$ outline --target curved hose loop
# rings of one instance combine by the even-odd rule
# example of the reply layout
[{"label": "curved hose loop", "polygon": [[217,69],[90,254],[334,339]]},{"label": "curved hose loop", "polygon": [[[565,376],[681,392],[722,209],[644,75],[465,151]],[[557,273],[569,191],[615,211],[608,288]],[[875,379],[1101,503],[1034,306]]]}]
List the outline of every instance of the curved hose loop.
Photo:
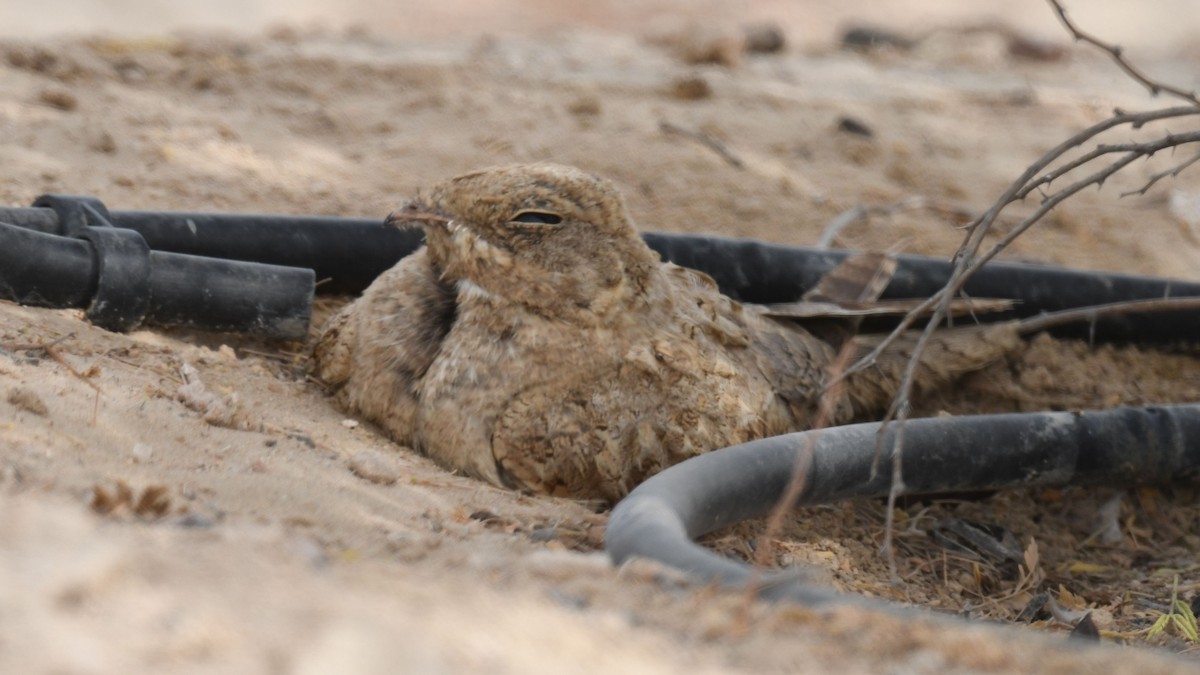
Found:
[{"label": "curved hose loop", "polygon": [[[755,589],[766,599],[791,599],[808,605],[862,601],[813,586],[796,575],[769,574],[724,557],[695,543],[692,539],[716,529],[770,513],[785,492],[799,461],[804,483],[797,505],[809,505],[851,498],[884,496],[889,489],[890,471],[872,473],[881,423],[869,423],[787,434],[714,451],[669,468],[642,483],[613,509],[606,532],[606,550],[615,565],[634,557],[650,558],[679,569],[701,581]],[[1200,404],[1187,405],[1122,408],[1102,411],[984,415],[910,420],[906,424],[902,470],[908,495],[1066,484],[1145,484],[1200,479]],[[895,424],[883,429],[883,466],[891,460]]]}]

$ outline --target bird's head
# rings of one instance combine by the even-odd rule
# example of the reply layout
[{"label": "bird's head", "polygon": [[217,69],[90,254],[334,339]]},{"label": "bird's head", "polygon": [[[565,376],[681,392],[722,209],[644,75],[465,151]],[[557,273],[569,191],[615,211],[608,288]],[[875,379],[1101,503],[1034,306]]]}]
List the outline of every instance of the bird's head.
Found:
[{"label": "bird's head", "polygon": [[461,298],[464,293],[521,304],[540,313],[603,313],[619,309],[622,303],[641,292],[659,259],[641,240],[631,223],[619,192],[610,182],[571,167],[549,164],[536,164],[491,168],[452,178],[429,189],[388,217],[391,224],[419,223],[424,226],[430,259],[444,281],[457,286]]}]

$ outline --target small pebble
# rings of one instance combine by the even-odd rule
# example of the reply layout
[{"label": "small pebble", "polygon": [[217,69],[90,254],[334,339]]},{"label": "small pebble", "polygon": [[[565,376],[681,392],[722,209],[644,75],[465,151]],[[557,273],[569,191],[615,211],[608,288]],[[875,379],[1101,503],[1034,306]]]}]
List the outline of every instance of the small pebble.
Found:
[{"label": "small pebble", "polygon": [[153,450],[151,446],[140,442],[135,442],[131,453],[133,458],[137,462],[147,462],[152,458]]},{"label": "small pebble", "polygon": [[7,398],[7,402],[23,410],[39,416],[47,416],[49,412],[48,408],[44,402],[36,393],[29,389],[22,387],[15,387],[9,391]]},{"label": "small pebble", "polygon": [[46,89],[39,92],[38,98],[41,103],[62,111],[70,111],[75,110],[78,106],[78,100],[73,94],[66,90],[54,88],[55,89]]},{"label": "small pebble", "polygon": [[838,121],[838,129],[840,131],[868,138],[875,136],[873,130],[865,123],[855,118],[848,116],[841,116]]},{"label": "small pebble", "polygon": [[89,144],[89,148],[96,152],[106,154],[113,154],[117,149],[116,142],[113,136],[106,131],[94,137]]},{"label": "small pebble", "polygon": [[1063,60],[1066,55],[1066,49],[1062,44],[1019,35],[1009,37],[1007,48],[1010,55],[1019,58],[1035,61],[1051,62]]},{"label": "small pebble", "polygon": [[744,32],[745,38],[744,50],[749,53],[770,54],[782,52],[786,46],[786,37],[781,27],[774,23],[765,23],[747,27]]},{"label": "small pebble", "polygon": [[700,100],[712,97],[712,90],[708,82],[703,78],[699,76],[688,76],[675,79],[669,87],[668,92],[672,97],[681,100]]},{"label": "small pebble", "polygon": [[571,114],[579,116],[595,116],[600,114],[602,110],[602,104],[598,97],[591,95],[581,95],[568,104],[568,110]]},{"label": "small pebble", "polygon": [[359,451],[350,458],[348,465],[351,472],[360,477],[371,482],[384,485],[395,483],[402,476],[402,471],[397,461],[393,458],[377,450],[368,449]]},{"label": "small pebble", "polygon": [[745,35],[696,29],[687,31],[678,37],[675,47],[676,54],[683,62],[691,65],[706,64],[713,64],[732,68],[740,65],[742,54],[745,48]]},{"label": "small pebble", "polygon": [[915,41],[893,31],[865,26],[855,26],[849,28],[843,33],[841,41],[843,47],[867,51],[880,47],[886,47],[906,51],[912,49],[915,45]]}]

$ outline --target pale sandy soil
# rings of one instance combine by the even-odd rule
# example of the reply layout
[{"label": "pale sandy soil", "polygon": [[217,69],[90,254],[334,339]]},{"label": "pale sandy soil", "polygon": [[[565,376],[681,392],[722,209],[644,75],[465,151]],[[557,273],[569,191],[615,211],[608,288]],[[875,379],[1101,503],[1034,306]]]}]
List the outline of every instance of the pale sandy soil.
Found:
[{"label": "pale sandy soil", "polygon": [[[832,48],[835,26],[854,16],[911,30],[920,21],[892,2],[870,15],[857,3],[814,3],[813,22],[773,2],[734,4],[686,18],[670,4],[602,3],[574,15],[537,2],[386,12],[364,1],[332,13],[324,3],[299,4],[290,16],[271,3],[251,4],[236,23],[222,15],[158,17],[135,3],[92,3],[46,4],[77,37],[55,38],[39,13],[22,9],[6,18],[0,52],[0,203],[22,206],[44,191],[96,194],[111,207],[382,216],[419,186],[458,172],[500,162],[546,160],[576,164],[617,180],[643,229],[707,232],[808,244],[844,209],[922,196],[944,209],[905,212],[850,226],[836,244],[945,255],[960,239],[953,210],[980,211],[1039,153],[1113,109],[1158,106],[1097,54],[1077,49],[1052,62],[1017,59],[999,34],[939,31],[911,52],[853,53]],[[0,306],[0,672],[829,672],[1191,672],[1197,662],[1175,637],[1087,651],[1067,646],[1062,627],[993,629],[843,610],[821,615],[689,585],[673,573],[646,563],[615,571],[599,551],[606,517],[565,501],[518,496],[449,474],[335,410],[318,387],[303,380],[298,346],[149,330],[121,336],[92,328],[76,312]],[[1110,630],[1132,630],[1151,613],[1128,596],[1167,602],[1173,570],[1187,599],[1197,593],[1200,526],[1194,493],[1179,490],[1126,494],[1120,544],[1083,545],[1109,492],[1020,493],[941,511],[1004,524],[1024,542],[1039,541],[1046,589],[1108,613]],[[1164,156],[1082,196],[1015,245],[1012,258],[1197,279],[1200,173],[1187,174],[1140,197],[1116,198],[1171,164]],[[1041,342],[1023,355],[974,377],[962,389],[926,404],[929,412],[1194,400],[1200,393],[1200,362],[1189,356]],[[908,585],[891,587],[877,550],[880,508],[870,503],[811,510],[793,524],[779,560],[817,565],[836,586],[1004,620],[1020,609],[1010,581],[944,559],[915,538],[900,562]],[[1177,2],[1131,17],[1099,2],[1095,28],[1132,41],[1154,71],[1186,87],[1198,87],[1194,3]],[[727,65],[688,65],[677,54],[681,29],[707,40],[771,16],[804,46]],[[239,429],[210,424],[178,395],[184,363],[196,367],[208,391],[236,402]],[[139,497],[148,486],[165,487],[165,513],[92,513],[95,488],[111,494],[122,481]],[[1020,2],[1008,23],[1066,44],[1041,4]],[[703,145],[659,130],[662,120],[720,138],[745,164],[736,168]],[[704,79],[711,95],[690,101],[672,93],[681,78]],[[981,20],[932,1],[923,7],[945,25]],[[756,525],[713,538],[736,555]],[[389,481],[367,481],[350,468],[372,457]],[[871,139],[837,131],[842,115],[873,128]],[[302,25],[320,18],[337,29],[259,29],[289,20]],[[200,25],[248,32],[173,34],[165,30]],[[65,337],[54,357],[21,347]],[[912,532],[920,535],[931,514],[911,507]],[[129,17],[130,37],[114,37],[113,15]],[[1076,562],[1102,566],[1105,573],[1082,575]]]}]

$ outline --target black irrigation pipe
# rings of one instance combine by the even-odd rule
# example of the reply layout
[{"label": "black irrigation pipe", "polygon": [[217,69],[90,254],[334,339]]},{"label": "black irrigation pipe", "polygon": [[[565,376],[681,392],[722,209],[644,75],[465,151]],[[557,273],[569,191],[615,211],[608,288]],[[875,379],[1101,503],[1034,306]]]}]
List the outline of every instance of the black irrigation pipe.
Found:
[{"label": "black irrigation pipe", "polygon": [[[44,195],[34,208],[0,208],[0,221],[49,235],[77,238],[100,220],[119,230],[137,233],[151,251],[176,253],[215,259],[314,270],[320,292],[353,293],[363,290],[374,278],[421,245],[421,232],[384,226],[382,219],[144,211],[109,211],[96,198]],[[851,252],[767,244],[756,241],[682,234],[646,233],[643,239],[667,260],[711,274],[724,292],[739,300],[764,303],[794,301]],[[1120,301],[1200,295],[1200,283],[1169,279],[1059,268],[1019,263],[991,262],[967,283],[964,291],[970,296],[1012,298],[1019,303],[1012,312],[985,318],[997,320]],[[1168,342],[1193,340],[1200,332],[1200,312],[1173,312],[1105,317],[1093,324],[1054,329],[1056,333],[1109,341]],[[896,275],[884,294],[885,298],[925,297],[942,288],[952,268],[945,260],[921,256],[900,256]],[[38,288],[60,284],[54,277],[66,263],[47,260],[58,255],[82,255],[76,246],[74,254],[56,252],[66,246],[51,246],[34,253],[45,271],[29,270],[16,280],[6,266],[0,266],[0,298],[37,297],[37,292],[19,286],[35,281]],[[72,302],[55,306],[87,306],[88,292],[80,282],[61,293]],[[0,250],[15,244],[16,237],[11,228],[0,229]],[[254,293],[303,293],[298,289],[274,290],[255,285]],[[870,320],[863,330],[888,328],[886,321]]]},{"label": "black irrigation pipe", "polygon": [[[737,299],[760,303],[793,302],[830,270],[854,252],[767,244],[754,241],[690,235],[645,234],[646,242],[671,262],[704,271],[715,279],[723,292]],[[1011,298],[1018,302],[1012,311],[980,317],[989,322],[1120,301],[1200,296],[1200,283],[1174,279],[1074,269],[1025,263],[992,261],[967,281],[963,291],[970,297]],[[1092,324],[1071,324],[1051,330],[1055,335],[1100,341],[1155,343],[1194,342],[1200,334],[1200,312],[1182,310],[1104,317]],[[884,299],[928,297],[945,286],[953,268],[947,260],[926,256],[900,255],[895,276],[882,295]],[[874,332],[891,327],[895,321],[870,319],[861,325],[864,332]]]},{"label": "black irrigation pipe", "polygon": [[98,209],[85,209],[91,219],[71,229],[71,236],[57,236],[0,222],[0,298],[34,306],[86,308],[89,321],[108,330],[126,331],[145,323],[254,334],[272,338],[301,339],[307,334],[312,308],[314,277],[311,269],[203,257],[153,250],[136,231],[110,226]]},{"label": "black irrigation pipe", "polygon": [[[813,605],[847,600],[831,591],[805,582],[800,574],[766,573],[697,545],[692,539],[722,527],[769,514],[786,491],[798,459],[807,448],[811,453],[798,505],[811,505],[858,497],[879,497],[888,493],[891,471],[872,472],[880,423],[868,423],[783,435],[722,449],[690,459],[649,478],[614,507],[606,529],[606,550],[615,565],[635,557],[654,559],[683,571],[697,579],[726,586],[756,588],[767,599],[790,599]],[[919,419],[906,421],[903,472],[907,495],[1048,485],[1157,484],[1200,478],[1200,404],[1122,408],[1090,412],[1050,412]],[[883,467],[889,465],[895,424],[885,430]]]},{"label": "black irrigation pipe", "polygon": [[[103,214],[114,227],[136,231],[151,249],[212,258],[244,261],[314,270],[317,279],[326,280],[321,286],[322,291],[332,293],[354,293],[363,290],[379,275],[422,244],[422,233],[385,226],[382,218],[376,219],[307,216],[144,211],[107,211]],[[85,210],[74,205],[80,203],[104,209],[94,198],[44,194],[36,202],[46,206],[31,208],[0,208],[0,221],[54,235],[69,236],[80,227],[90,224]]]}]

